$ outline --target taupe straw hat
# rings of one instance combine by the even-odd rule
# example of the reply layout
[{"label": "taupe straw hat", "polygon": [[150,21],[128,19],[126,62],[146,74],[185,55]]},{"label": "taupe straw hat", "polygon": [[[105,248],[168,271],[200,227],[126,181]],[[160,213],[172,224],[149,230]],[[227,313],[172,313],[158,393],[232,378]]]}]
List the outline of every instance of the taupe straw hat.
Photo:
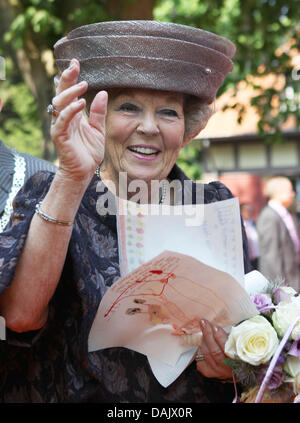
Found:
[{"label": "taupe straw hat", "polygon": [[79,80],[86,80],[89,85],[89,90],[99,90],[117,87],[124,88],[145,88],[179,92],[196,96],[205,104],[209,104],[214,101],[216,94],[226,75],[232,71],[233,67],[232,58],[235,52],[235,45],[228,40],[207,31],[180,24],[144,20],[146,21],[125,21],[103,22],[83,26],[73,30],[65,37],[59,40],[53,48],[57,66],[62,70],[67,68],[72,58],[78,58],[81,68]]}]

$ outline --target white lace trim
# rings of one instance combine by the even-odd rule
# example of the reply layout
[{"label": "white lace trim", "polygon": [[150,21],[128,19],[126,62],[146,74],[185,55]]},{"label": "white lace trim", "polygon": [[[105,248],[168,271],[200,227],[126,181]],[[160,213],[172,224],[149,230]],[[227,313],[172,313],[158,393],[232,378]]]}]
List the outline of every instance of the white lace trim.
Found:
[{"label": "white lace trim", "polygon": [[12,185],[11,190],[8,196],[5,206],[3,214],[0,220],[0,232],[2,232],[8,223],[13,210],[12,204],[13,200],[20,189],[24,185],[26,169],[26,163],[25,158],[15,153],[14,156],[14,173]]}]

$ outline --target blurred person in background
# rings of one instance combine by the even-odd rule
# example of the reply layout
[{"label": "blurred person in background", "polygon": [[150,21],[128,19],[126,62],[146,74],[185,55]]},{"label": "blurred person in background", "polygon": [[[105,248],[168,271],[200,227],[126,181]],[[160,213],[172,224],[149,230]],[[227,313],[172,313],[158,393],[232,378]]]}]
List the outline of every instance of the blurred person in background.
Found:
[{"label": "blurred person in background", "polygon": [[259,240],[255,222],[254,217],[254,206],[250,203],[242,203],[240,206],[241,214],[244,220],[244,224],[248,241],[249,255],[251,265],[254,271],[258,269],[259,249]]},{"label": "blurred person in background", "polygon": [[300,248],[300,244],[298,230],[296,220],[287,209],[293,204],[295,193],[291,182],[288,178],[279,176],[270,179],[266,184],[264,193],[269,203],[264,207],[259,216],[257,222],[257,229],[259,237],[260,254],[259,263],[259,271],[266,277],[272,280],[278,278],[282,278],[285,284],[291,286],[298,291],[300,290],[300,272],[299,268]]},{"label": "blurred person in background", "polygon": [[[42,159],[23,153],[21,153],[12,148],[8,147],[0,140],[0,232],[2,232],[8,223],[12,210],[12,201],[19,190],[30,177],[38,171],[45,170],[55,172],[56,168],[53,164]],[[2,109],[2,101],[0,97],[0,112]]]}]

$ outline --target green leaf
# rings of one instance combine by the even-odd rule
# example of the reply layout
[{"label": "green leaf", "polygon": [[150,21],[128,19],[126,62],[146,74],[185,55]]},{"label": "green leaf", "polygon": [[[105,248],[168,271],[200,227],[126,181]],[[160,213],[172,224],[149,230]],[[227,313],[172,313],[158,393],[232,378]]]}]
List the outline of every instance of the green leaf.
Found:
[{"label": "green leaf", "polygon": [[236,360],[232,359],[228,357],[221,361],[233,370],[235,370],[240,364],[240,362]]}]

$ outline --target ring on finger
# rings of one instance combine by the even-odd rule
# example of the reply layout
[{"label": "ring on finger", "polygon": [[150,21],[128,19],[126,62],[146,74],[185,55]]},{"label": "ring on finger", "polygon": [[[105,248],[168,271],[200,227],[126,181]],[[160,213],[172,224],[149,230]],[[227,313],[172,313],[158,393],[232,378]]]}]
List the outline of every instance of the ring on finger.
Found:
[{"label": "ring on finger", "polygon": [[51,104],[49,104],[47,108],[47,113],[51,114],[52,116],[57,117],[59,115],[59,111]]},{"label": "ring on finger", "polygon": [[197,361],[201,361],[205,360],[205,356],[200,352],[197,352],[196,356],[195,354],[195,360]]}]

